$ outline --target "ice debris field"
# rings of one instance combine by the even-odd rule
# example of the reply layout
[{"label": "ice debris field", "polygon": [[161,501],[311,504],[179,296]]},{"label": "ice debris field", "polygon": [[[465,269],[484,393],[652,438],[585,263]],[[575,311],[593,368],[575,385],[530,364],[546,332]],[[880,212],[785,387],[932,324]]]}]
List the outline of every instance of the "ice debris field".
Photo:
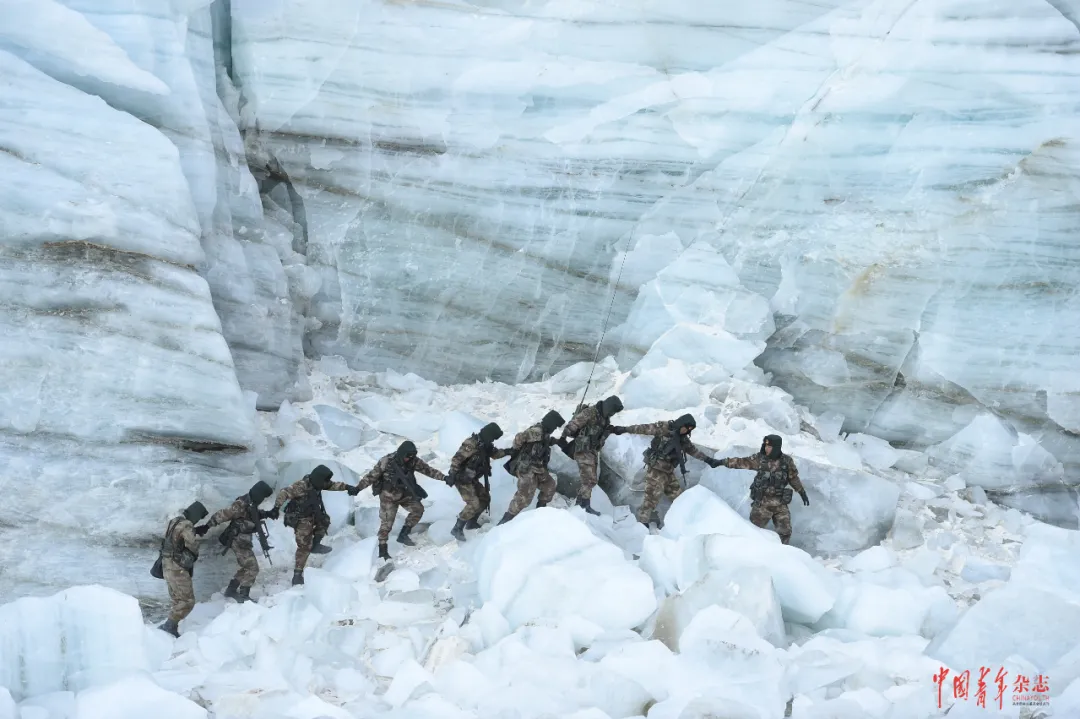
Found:
[{"label": "ice debris field", "polygon": [[[763,435],[784,425],[812,505],[793,504],[794,547],[746,521],[748,473],[696,465],[658,532],[636,522],[628,506],[640,492],[642,438],[613,436],[603,452],[604,486],[619,476],[633,478],[616,507],[599,487],[593,497],[601,516],[589,516],[559,494],[551,507],[529,510],[501,528],[487,523],[460,545],[448,533],[462,503],[455,490],[421,477],[430,498],[415,549],[390,542],[397,569],[375,584],[377,499],[326,492],[332,554],[312,558],[304,586],[289,587],[293,537],[279,522],[270,523],[273,567],[264,565],[250,604],[204,595],[175,640],[144,620],[137,599],[101,586],[77,586],[45,598],[22,598],[0,608],[0,719],[296,719],[521,717],[715,719],[882,717],[1080,716],[1080,533],[1043,524],[1014,509],[1002,509],[957,477],[933,482],[922,458],[861,436],[840,437],[835,419],[813,418],[779,390],[732,378],[698,407],[694,442],[721,457],[749,454]],[[417,443],[422,457],[443,468],[462,439],[494,417],[510,432],[523,429],[549,408],[577,402],[589,367],[578,364],[542,383],[511,386],[491,382],[442,387],[410,374],[349,372],[337,358],[324,358],[310,367],[315,400],[260,415],[266,461],[283,468],[280,487],[324,460],[349,484],[405,436]],[[628,377],[604,361],[590,393],[618,391],[635,401]],[[500,517],[514,490],[500,464],[493,477],[491,516]],[[1016,677],[1047,683],[1041,706],[1019,706]],[[623,424],[669,417],[640,403],[618,418]],[[565,493],[575,465],[556,451],[553,468]],[[979,669],[989,669],[985,707],[977,703]],[[973,673],[966,699],[951,680],[965,671]],[[993,677],[1004,671],[1009,683],[999,703]]]}]

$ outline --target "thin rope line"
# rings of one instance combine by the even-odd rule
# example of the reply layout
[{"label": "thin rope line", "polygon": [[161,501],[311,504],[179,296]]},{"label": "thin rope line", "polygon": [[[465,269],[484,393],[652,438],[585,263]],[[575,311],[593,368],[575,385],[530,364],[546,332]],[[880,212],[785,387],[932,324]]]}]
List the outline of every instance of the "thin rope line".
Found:
[{"label": "thin rope line", "polygon": [[583,393],[582,398],[578,406],[579,408],[584,405],[588,390],[596,368],[599,353],[605,337],[616,296],[625,264],[626,259],[630,251],[628,242],[627,250],[623,254],[620,267],[604,322],[600,339],[596,346],[589,377]]}]

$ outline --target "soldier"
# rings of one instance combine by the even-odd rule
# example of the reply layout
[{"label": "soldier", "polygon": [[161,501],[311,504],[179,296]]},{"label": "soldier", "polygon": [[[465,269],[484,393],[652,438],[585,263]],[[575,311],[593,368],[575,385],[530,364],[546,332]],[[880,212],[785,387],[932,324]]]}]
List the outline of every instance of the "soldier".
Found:
[{"label": "soldier", "polygon": [[179,638],[178,624],[191,613],[196,603],[192,583],[193,567],[199,556],[198,540],[194,530],[194,524],[202,520],[208,513],[204,505],[196,501],[184,510],[182,514],[168,523],[161,551],[163,577],[166,581],[172,605],[166,621],[158,628]]},{"label": "soldier", "polygon": [[[599,452],[610,435],[617,429],[610,424],[610,418],[623,409],[623,404],[617,396],[611,396],[595,404],[582,408],[564,428],[559,442],[565,453],[576,461],[579,469],[581,483],[576,504],[590,514],[599,515],[591,506],[591,495],[598,478]],[[567,441],[574,438],[572,445]]]},{"label": "soldier", "polygon": [[756,470],[756,475],[750,487],[750,496],[752,503],[749,519],[755,525],[763,528],[767,526],[770,518],[783,544],[788,544],[792,533],[790,510],[788,506],[792,500],[793,490],[799,494],[805,506],[809,506],[809,500],[792,457],[781,452],[782,438],[777,435],[769,435],[764,438],[760,453],[746,457],[722,459],[719,464],[727,468]]},{"label": "soldier", "polygon": [[558,412],[552,410],[545,415],[541,422],[528,428],[515,436],[513,443],[513,455],[508,465],[508,471],[518,478],[517,490],[506,512],[498,524],[502,525],[511,520],[530,504],[539,487],[538,508],[546,506],[554,496],[557,482],[551,477],[547,467],[551,454],[551,446],[558,443],[550,434],[566,423]]},{"label": "soldier", "polygon": [[378,531],[379,558],[389,560],[388,545],[389,534],[396,518],[398,507],[406,509],[408,514],[397,538],[398,542],[408,546],[416,545],[408,535],[423,516],[424,508],[420,500],[427,498],[427,493],[416,480],[415,471],[443,482],[446,478],[442,473],[418,458],[415,443],[406,440],[394,452],[382,457],[357,486],[359,491],[371,486],[373,494],[380,499],[380,527]]},{"label": "soldier", "polygon": [[322,500],[322,491],[346,491],[353,497],[360,491],[359,486],[351,486],[341,482],[332,482],[333,471],[323,465],[319,465],[301,479],[278,493],[274,507],[267,516],[272,519],[278,519],[282,505],[285,505],[285,527],[293,527],[297,545],[292,582],[293,586],[305,584],[303,573],[310,553],[325,554],[333,551],[320,543],[329,529],[330,521]]},{"label": "soldier", "polygon": [[213,514],[207,523],[194,530],[196,535],[202,537],[213,527],[228,521],[228,526],[218,539],[227,551],[231,548],[235,555],[239,568],[224,593],[225,597],[234,599],[240,603],[250,600],[250,590],[259,574],[259,566],[253,550],[253,534],[258,530],[262,536],[262,520],[274,516],[274,510],[260,511],[257,507],[274,493],[272,489],[266,482],[260,481],[250,488],[249,492],[239,497],[228,507]]},{"label": "soldier", "polygon": [[446,481],[449,486],[456,486],[465,504],[451,533],[459,541],[465,541],[464,529],[479,529],[478,517],[490,504],[490,488],[486,486],[491,475],[491,460],[506,457],[509,452],[494,446],[494,441],[502,437],[503,432],[497,423],[489,423],[478,432],[465,439],[451,461],[450,469]]},{"label": "soldier", "polygon": [[720,462],[703,454],[690,440],[690,434],[697,424],[692,415],[686,414],[673,421],[664,421],[613,429],[612,434],[625,434],[651,435],[655,437],[644,454],[646,469],[645,479],[646,483],[644,498],[637,514],[638,520],[647,527],[662,495],[667,494],[673,502],[684,491],[674,472],[676,465],[685,476],[685,457],[690,455],[714,467],[720,466]]}]

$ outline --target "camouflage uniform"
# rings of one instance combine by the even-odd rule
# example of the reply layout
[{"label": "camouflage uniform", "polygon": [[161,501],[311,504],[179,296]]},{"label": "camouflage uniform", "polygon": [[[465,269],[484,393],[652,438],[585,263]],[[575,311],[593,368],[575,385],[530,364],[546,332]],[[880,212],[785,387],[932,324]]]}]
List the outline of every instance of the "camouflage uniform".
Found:
[{"label": "camouflage uniform", "polygon": [[578,465],[581,482],[578,497],[588,503],[591,499],[591,494],[598,480],[599,451],[612,433],[613,428],[606,417],[599,411],[599,403],[582,408],[565,427],[562,436],[576,438],[574,445],[574,459]]},{"label": "camouflage uniform", "polygon": [[748,457],[736,458],[728,458],[721,461],[722,466],[734,469],[756,470],[757,474],[751,486],[751,494],[752,504],[749,519],[756,526],[765,528],[771,518],[775,529],[783,544],[788,544],[792,533],[791,518],[789,507],[792,497],[792,490],[800,495],[805,497],[805,490],[798,475],[798,471],[793,460],[789,455],[783,454],[778,458],[769,458],[759,453]]},{"label": "camouflage uniform", "polygon": [[555,438],[545,434],[539,423],[516,435],[513,444],[513,450],[519,452],[516,470],[517,490],[506,512],[511,518],[517,515],[531,504],[534,496],[539,488],[538,507],[545,506],[553,499],[556,489],[556,483],[548,471],[547,464],[550,459],[551,446],[558,442]]},{"label": "camouflage uniform", "polygon": [[[198,539],[194,532],[194,525],[187,518],[181,517],[171,521],[167,529],[165,543],[162,553],[162,569],[163,577],[166,582],[172,605],[167,619],[175,625],[191,613],[196,603],[192,582],[193,565],[199,554]],[[191,568],[185,568],[183,564],[189,564]]]},{"label": "camouflage uniform", "polygon": [[[643,523],[648,523],[661,498],[665,493],[673,502],[684,490],[674,472],[679,463],[676,456],[661,457],[651,455],[652,447],[646,453],[645,493],[636,518]],[[629,426],[625,428],[626,433],[656,437],[653,445],[662,444],[671,433],[671,423],[666,420],[653,423]],[[682,453],[711,464],[714,460],[703,453],[684,435],[681,441]]]},{"label": "camouflage uniform", "polygon": [[417,457],[411,470],[405,470],[415,487],[411,488],[396,481],[391,463],[396,461],[396,452],[382,457],[360,482],[357,488],[361,491],[370,486],[380,499],[378,541],[381,546],[386,544],[399,507],[405,509],[408,513],[403,526],[408,530],[414,528],[423,516],[424,508],[420,500],[428,495],[416,482],[413,473],[418,472],[433,479],[445,481],[444,475]]},{"label": "camouflage uniform", "polygon": [[459,449],[452,459],[450,465],[450,474],[456,478],[455,485],[465,505],[457,519],[465,521],[476,520],[486,507],[490,505],[490,492],[481,482],[482,478],[490,476],[491,470],[490,460],[503,458],[509,455],[509,451],[492,446],[491,454],[485,453],[478,435],[474,434],[463,441]]},{"label": "camouflage uniform", "polygon": [[[313,545],[325,537],[330,525],[330,518],[326,513],[322,502],[321,491],[314,489],[307,476],[278,492],[273,509],[279,509],[288,502],[302,502],[306,500],[311,504],[297,518],[293,526],[297,547],[295,555],[295,572],[302,572],[306,566]],[[324,491],[348,491],[351,487],[343,482],[329,481]],[[290,512],[286,511],[286,524],[288,527]]]},{"label": "camouflage uniform", "polygon": [[213,514],[207,523],[206,527],[211,528],[225,522],[232,522],[231,528],[225,531],[235,534],[229,546],[233,550],[239,567],[233,579],[240,588],[251,587],[255,582],[259,572],[259,566],[253,550],[253,534],[257,528],[252,518],[253,512],[257,517],[258,509],[252,506],[251,498],[247,493],[236,499],[233,504]]}]

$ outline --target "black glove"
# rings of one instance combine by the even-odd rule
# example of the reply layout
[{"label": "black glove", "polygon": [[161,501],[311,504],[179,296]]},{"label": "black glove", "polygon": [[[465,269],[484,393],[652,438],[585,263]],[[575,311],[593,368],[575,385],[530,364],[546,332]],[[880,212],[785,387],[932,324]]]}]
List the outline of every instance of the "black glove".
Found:
[{"label": "black glove", "polygon": [[195,535],[201,537],[206,535],[210,529],[210,525],[204,525],[195,527],[194,531]]},{"label": "black glove", "polygon": [[448,487],[453,487],[457,483],[457,479],[454,473],[447,473],[444,480]]},{"label": "black glove", "polygon": [[710,458],[706,460],[708,465],[712,468],[717,468],[722,466],[722,461],[716,458]]},{"label": "black glove", "polygon": [[359,494],[360,490],[360,485],[353,485],[348,487],[347,492],[350,496],[355,496]]},{"label": "black glove", "polygon": [[275,519],[275,510],[271,509],[272,510],[259,510],[259,518],[263,520],[268,519]]},{"label": "black glove", "polygon": [[800,495],[802,499],[804,506],[809,506],[810,503],[807,495],[805,492]]},{"label": "black glove", "polygon": [[627,428],[616,426],[612,426],[611,429],[611,433],[615,435],[622,435],[627,433]]},{"label": "black glove", "polygon": [[280,515],[280,510],[278,507],[274,507],[274,508],[266,512],[266,518],[273,520],[277,520]]}]

